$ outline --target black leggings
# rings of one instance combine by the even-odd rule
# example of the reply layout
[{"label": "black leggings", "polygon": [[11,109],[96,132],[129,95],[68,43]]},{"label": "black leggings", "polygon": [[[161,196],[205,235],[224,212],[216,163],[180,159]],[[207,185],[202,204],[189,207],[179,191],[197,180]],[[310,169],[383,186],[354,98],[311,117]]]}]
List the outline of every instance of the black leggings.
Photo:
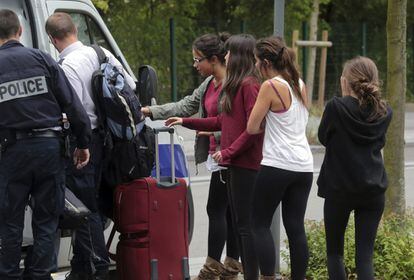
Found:
[{"label": "black leggings", "polygon": [[357,275],[359,280],[374,280],[373,259],[374,244],[378,227],[384,208],[385,196],[382,194],[371,199],[356,201],[350,201],[335,199],[326,199],[324,206],[324,213],[328,263],[328,269],[329,279],[334,280],[343,280],[347,279],[343,261],[344,247],[344,235],[345,231],[351,211],[354,210],[355,226],[356,265]]},{"label": "black leggings", "polygon": [[258,267],[257,260],[254,248],[252,232],[252,226],[251,222],[254,188],[254,183],[257,171],[244,168],[231,166],[228,170],[228,186],[229,200],[233,223],[237,234],[244,275],[244,279],[251,280],[256,280],[258,276]]},{"label": "black leggings", "polygon": [[220,170],[212,173],[210,184],[207,206],[207,211],[209,218],[208,247],[208,256],[220,262],[221,255],[226,242],[226,255],[237,260],[239,259],[239,253],[236,235],[231,220],[230,208],[229,206],[227,188],[225,181],[227,180],[227,170]]},{"label": "black leggings", "polygon": [[275,254],[274,241],[270,229],[273,216],[278,205],[282,201],[282,213],[283,223],[288,237],[290,253],[291,273],[292,280],[303,280],[305,277],[309,256],[305,231],[304,226],[304,217],[310,190],[312,185],[313,172],[295,172],[267,166],[262,166],[256,179],[254,200],[253,219],[253,224],[254,240],[261,273],[262,275],[269,276],[274,275],[275,271]]}]

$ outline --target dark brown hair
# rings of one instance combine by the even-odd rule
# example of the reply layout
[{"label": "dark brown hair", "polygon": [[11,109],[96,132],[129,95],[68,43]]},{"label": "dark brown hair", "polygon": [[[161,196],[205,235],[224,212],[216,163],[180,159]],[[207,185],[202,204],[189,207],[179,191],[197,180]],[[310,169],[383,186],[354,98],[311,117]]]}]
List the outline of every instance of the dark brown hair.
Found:
[{"label": "dark brown hair", "polygon": [[370,113],[367,120],[369,121],[373,121],[386,115],[387,110],[385,101],[381,99],[380,81],[379,79],[378,70],[375,63],[370,58],[359,56],[345,62],[342,75],[346,79],[349,86],[358,98],[361,107],[370,110]]},{"label": "dark brown hair", "polygon": [[252,35],[246,34],[233,35],[226,41],[225,46],[226,50],[230,52],[230,56],[227,62],[226,75],[226,79],[223,88],[224,94],[223,101],[223,111],[227,113],[231,112],[232,106],[232,102],[243,80],[248,76],[258,79],[258,74],[255,65],[254,49],[255,47],[255,39]]},{"label": "dark brown hair", "polygon": [[283,39],[279,37],[273,36],[269,36],[271,37],[263,38],[258,40],[256,45],[255,52],[256,56],[263,62],[266,60],[271,63],[271,67],[275,69],[289,84],[293,89],[295,95],[303,104],[307,104],[301,93],[299,78],[300,79],[299,71],[295,62],[295,54],[291,49],[287,47]]},{"label": "dark brown hair", "polygon": [[212,58],[210,57],[216,56],[220,62],[224,65],[225,63],[225,56],[227,52],[224,46],[225,43],[230,36],[230,34],[226,32],[217,34],[205,34],[195,39],[193,43],[193,49],[199,51],[208,59]]},{"label": "dark brown hair", "polygon": [[0,39],[8,39],[15,35],[16,35],[19,30],[20,24],[19,20],[17,16],[13,11],[7,9],[4,9],[0,10]]},{"label": "dark brown hair", "polygon": [[52,38],[63,39],[65,38],[69,35],[75,35],[77,34],[77,30],[75,25],[70,15],[66,13],[60,12],[56,12],[49,17],[46,22],[45,28],[48,35],[49,34]]}]

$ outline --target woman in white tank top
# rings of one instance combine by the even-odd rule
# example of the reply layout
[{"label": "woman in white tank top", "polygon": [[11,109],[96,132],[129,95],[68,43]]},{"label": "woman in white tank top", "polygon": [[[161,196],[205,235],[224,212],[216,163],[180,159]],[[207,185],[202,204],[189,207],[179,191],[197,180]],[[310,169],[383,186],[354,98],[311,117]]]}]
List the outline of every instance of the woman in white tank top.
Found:
[{"label": "woman in white tank top", "polygon": [[260,268],[262,279],[275,279],[275,256],[274,243],[270,231],[271,221],[276,208],[281,202],[283,221],[289,241],[291,268],[291,279],[296,280],[305,280],[308,258],[308,251],[304,223],[304,217],[308,198],[313,178],[313,157],[305,133],[308,119],[307,98],[304,84],[295,66],[293,52],[287,48],[283,40],[278,37],[269,37],[258,40],[255,51],[256,61],[256,66],[266,80],[261,86],[257,100],[249,119],[247,133],[254,134],[265,131],[261,168],[256,178],[253,212],[253,229],[255,246]]},{"label": "woman in white tank top", "polygon": [[[267,166],[275,167],[287,170],[302,172],[313,172],[313,157],[305,133],[308,120],[308,111],[303,102],[297,98],[288,82],[279,75],[265,82],[270,86],[269,94],[271,100],[277,99],[281,104],[283,109],[279,110],[272,110],[280,107],[279,103],[274,107],[270,107],[267,112],[265,117],[266,121],[265,134],[263,150],[263,159],[261,164]],[[285,104],[279,91],[286,91],[287,92],[289,107]],[[301,91],[304,91],[304,83],[300,79],[299,82]]]}]

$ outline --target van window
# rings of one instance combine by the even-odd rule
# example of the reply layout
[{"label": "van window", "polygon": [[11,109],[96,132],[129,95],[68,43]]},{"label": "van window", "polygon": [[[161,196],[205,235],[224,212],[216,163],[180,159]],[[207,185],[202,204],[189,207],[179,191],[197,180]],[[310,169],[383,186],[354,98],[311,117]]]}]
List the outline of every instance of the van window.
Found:
[{"label": "van window", "polygon": [[72,18],[78,29],[78,39],[86,45],[97,44],[103,47],[108,50],[112,53],[115,53],[104,36],[102,31],[100,28],[92,18],[86,14],[70,12]]}]

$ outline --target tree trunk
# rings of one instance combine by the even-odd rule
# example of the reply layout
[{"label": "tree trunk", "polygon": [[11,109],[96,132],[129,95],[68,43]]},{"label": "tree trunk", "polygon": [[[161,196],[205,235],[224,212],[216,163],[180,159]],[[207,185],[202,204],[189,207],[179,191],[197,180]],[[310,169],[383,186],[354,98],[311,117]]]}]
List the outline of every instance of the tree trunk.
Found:
[{"label": "tree trunk", "polygon": [[[312,104],[315,70],[316,54],[317,48],[311,46],[308,58],[307,67],[307,74],[306,79],[307,93],[310,106]],[[309,41],[316,41],[317,39],[318,24],[319,8],[319,0],[313,0],[313,9],[310,20],[310,26]]]},{"label": "tree trunk", "polygon": [[406,16],[407,0],[388,0],[387,25],[387,85],[386,92],[389,103],[393,110],[393,117],[387,135],[387,140],[384,152],[384,159],[388,177],[389,185],[386,195],[386,214],[394,213],[400,215],[405,214],[405,193],[404,162],[404,148],[405,144],[404,139],[405,108],[406,86]]}]

